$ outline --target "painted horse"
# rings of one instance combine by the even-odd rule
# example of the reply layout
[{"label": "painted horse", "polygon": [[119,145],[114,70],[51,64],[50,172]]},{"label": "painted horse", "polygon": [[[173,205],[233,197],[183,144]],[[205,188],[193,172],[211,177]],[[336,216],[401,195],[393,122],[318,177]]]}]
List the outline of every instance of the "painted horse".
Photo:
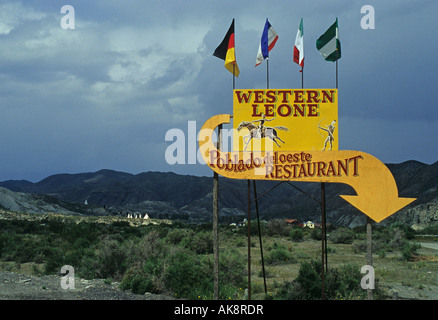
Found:
[{"label": "painted horse", "polygon": [[268,138],[275,142],[278,147],[280,147],[277,141],[278,140],[283,143],[286,143],[282,139],[278,137],[277,130],[289,131],[287,130],[289,129],[283,126],[269,127],[263,127],[261,128],[251,122],[246,121],[242,121],[237,128],[237,132],[241,130],[246,127],[250,133],[242,138],[245,145],[244,151],[245,151],[249,143],[252,139],[257,139]]}]

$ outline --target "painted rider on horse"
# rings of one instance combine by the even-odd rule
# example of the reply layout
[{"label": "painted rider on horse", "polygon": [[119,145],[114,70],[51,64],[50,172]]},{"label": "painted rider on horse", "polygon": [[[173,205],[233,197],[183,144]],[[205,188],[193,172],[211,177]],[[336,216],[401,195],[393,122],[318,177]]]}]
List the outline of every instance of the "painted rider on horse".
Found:
[{"label": "painted rider on horse", "polygon": [[265,129],[264,124],[266,121],[271,121],[275,119],[275,118],[270,119],[266,119],[265,116],[266,115],[262,113],[262,118],[258,120],[250,121],[253,123],[259,122],[259,124],[257,128],[257,132],[258,138],[260,138],[264,137],[264,133]]}]

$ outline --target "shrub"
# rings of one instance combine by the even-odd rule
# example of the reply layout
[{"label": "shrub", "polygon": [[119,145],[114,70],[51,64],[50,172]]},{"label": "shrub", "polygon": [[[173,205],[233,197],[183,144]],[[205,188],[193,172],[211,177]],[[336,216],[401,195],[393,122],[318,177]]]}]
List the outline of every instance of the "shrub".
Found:
[{"label": "shrub", "polygon": [[44,273],[47,274],[58,272],[63,265],[68,264],[65,260],[65,256],[63,250],[57,247],[54,247],[46,258],[46,261],[44,269]]},{"label": "shrub", "polygon": [[322,240],[322,232],[321,228],[313,228],[310,234],[311,238],[315,240],[319,240],[318,241]]},{"label": "shrub", "polygon": [[107,239],[102,241],[97,250],[96,255],[96,262],[95,266],[96,270],[96,275],[101,278],[107,278],[120,279],[122,275],[123,275],[127,268],[126,261],[126,252],[119,244],[116,240],[111,239]]},{"label": "shrub", "polygon": [[[387,227],[376,228],[373,232],[372,236],[373,240],[372,244],[373,252],[378,253],[380,257],[385,257],[387,252],[399,252],[401,255],[401,259],[406,260],[412,260],[415,256],[420,246],[409,242],[415,234],[415,232],[408,226],[399,223],[395,223]],[[366,250],[366,240],[353,245],[354,252],[362,252]]]},{"label": "shrub", "polygon": [[188,233],[189,232],[185,229],[176,228],[168,232],[166,239],[170,244],[176,245],[180,243],[184,237],[186,237]]},{"label": "shrub", "polygon": [[120,284],[120,288],[123,290],[130,290],[134,293],[139,294],[143,294],[147,292],[158,294],[166,292],[165,286],[162,279],[163,275],[164,267],[163,260],[156,258],[151,257],[143,263],[141,262],[137,262],[126,271]]},{"label": "shrub", "polygon": [[230,285],[236,287],[241,287],[245,285],[246,281],[245,277],[247,273],[246,257],[234,249],[221,253],[219,261],[219,275],[221,286]]},{"label": "shrub", "polygon": [[297,284],[300,289],[297,293],[299,293],[303,296],[299,297],[295,297],[294,299],[318,299],[321,295],[321,262],[314,260],[310,262],[305,262],[300,266],[299,273],[296,279]]},{"label": "shrub", "polygon": [[293,263],[297,262],[293,258],[291,254],[284,245],[278,244],[275,242],[272,249],[270,250],[265,259],[266,263],[271,265],[287,263]]},{"label": "shrub", "polygon": [[119,287],[123,290],[130,290],[136,294],[144,294],[147,292],[156,293],[153,286],[152,276],[146,273],[140,266],[135,266],[128,269],[124,275]]},{"label": "shrub", "polygon": [[273,236],[277,235],[282,236],[288,236],[290,232],[290,227],[286,221],[279,219],[274,219],[267,222],[266,227],[266,234],[269,236]]},{"label": "shrub", "polygon": [[181,240],[181,244],[185,247],[194,252],[198,254],[204,254],[213,253],[213,241],[212,232],[205,232],[207,231],[200,232],[196,232],[196,233],[192,231],[185,237]]},{"label": "shrub", "polygon": [[396,222],[396,223],[391,224],[390,229],[398,229],[402,231],[404,235],[405,239],[410,240],[414,239],[416,234],[415,230],[414,230],[408,225],[404,224],[400,222]]},{"label": "shrub", "polygon": [[[281,299],[304,300],[310,300],[321,299],[321,269],[321,262],[316,260],[302,263],[297,278],[292,281],[285,282],[278,291],[277,298]],[[353,265],[347,264],[337,269],[331,268],[325,274],[325,280],[324,293],[326,299],[340,299],[363,298],[367,292],[361,288],[360,283],[361,279],[360,268]]]},{"label": "shrub", "polygon": [[333,243],[338,244],[351,244],[355,238],[355,234],[353,230],[352,230],[348,228],[342,227],[333,231],[330,235],[330,239]]},{"label": "shrub", "polygon": [[352,299],[363,298],[367,292],[359,285],[363,276],[360,272],[360,267],[355,265],[349,264],[345,264],[336,269],[334,268],[329,270],[326,283],[327,289],[326,294],[329,299]]},{"label": "shrub", "polygon": [[123,276],[121,283],[122,290],[130,290],[135,293],[140,294],[144,294],[145,292],[158,293],[166,293],[166,287],[164,283],[163,275],[168,258],[169,252],[169,248],[164,242],[160,240],[160,236],[158,232],[152,231],[147,234],[139,241],[131,240],[126,243],[124,247],[127,253],[127,264],[131,266]]},{"label": "shrub", "polygon": [[[236,250],[234,249],[223,251],[221,251],[219,262],[219,299],[228,299],[232,296],[236,296],[237,288],[243,288],[246,284],[247,268],[246,257]],[[213,258],[210,256],[202,256],[200,261],[202,266],[202,273],[199,277],[204,277],[211,285],[210,291],[203,294],[203,298],[213,299]]]},{"label": "shrub", "polygon": [[300,228],[293,228],[290,232],[289,236],[292,241],[298,242],[303,240],[304,238],[304,231]]},{"label": "shrub", "polygon": [[406,242],[400,249],[401,257],[403,260],[412,261],[417,255],[417,250],[421,248],[421,245],[419,244]]},{"label": "shrub", "polygon": [[174,293],[176,297],[181,297],[189,299],[194,299],[200,296],[208,294],[212,288],[212,283],[203,273],[201,264],[196,255],[185,249],[177,248],[171,255],[168,260],[168,265],[164,273],[164,278],[167,288]]},{"label": "shrub", "polygon": [[161,240],[158,232],[154,231],[150,231],[150,232],[146,234],[140,239],[131,239],[125,242],[123,250],[126,250],[127,262],[129,264],[134,264],[139,261],[143,262],[146,261],[152,257],[156,257],[159,255],[164,255],[168,252],[168,248],[165,243]]},{"label": "shrub", "polygon": [[438,222],[435,222],[425,227],[423,230],[419,231],[419,233],[424,234],[434,235],[438,235]]},{"label": "shrub", "polygon": [[246,247],[247,245],[247,241],[246,241],[242,238],[238,238],[235,242],[235,246],[238,247]]}]

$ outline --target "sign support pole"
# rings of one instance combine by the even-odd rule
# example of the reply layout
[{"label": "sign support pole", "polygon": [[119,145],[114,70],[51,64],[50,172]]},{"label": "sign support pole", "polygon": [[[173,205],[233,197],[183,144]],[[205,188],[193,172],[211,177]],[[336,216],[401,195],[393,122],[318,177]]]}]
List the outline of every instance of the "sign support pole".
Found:
[{"label": "sign support pole", "polygon": [[219,272],[218,268],[219,262],[219,256],[218,225],[217,220],[218,222],[218,191],[217,193],[218,185],[218,174],[214,171],[214,177],[213,184],[214,182],[213,191],[213,240],[214,262],[214,299],[219,301]]},{"label": "sign support pole", "polygon": [[256,181],[254,180],[253,179],[254,197],[256,208],[257,219],[259,236],[259,241],[261,254],[262,270],[264,282],[265,295],[266,293],[267,295],[266,275],[265,272],[264,259],[263,252],[262,237],[261,233],[260,220],[258,207],[258,203],[256,187]]},{"label": "sign support pole", "polygon": [[251,300],[251,252],[250,237],[251,239],[250,232],[250,220],[251,206],[250,185],[250,181],[248,178],[247,182],[248,192],[248,205],[247,226],[247,231],[248,245],[247,243],[248,249],[248,300]]},{"label": "sign support pole", "polygon": [[[372,227],[371,222],[372,222],[371,218],[367,216],[367,261],[367,265],[372,266],[373,262],[372,253]],[[373,289],[367,289],[367,296],[368,300],[373,300]]]},{"label": "sign support pole", "polygon": [[321,184],[321,207],[322,211],[321,216],[321,248],[321,299],[324,300],[325,298],[325,267],[324,263],[325,259],[325,184],[323,181]]},{"label": "sign support pole", "polygon": [[[219,301],[219,244],[218,221],[218,173],[214,171],[213,184],[213,257],[214,291],[214,299]],[[218,127],[218,135],[217,146],[218,150],[222,150],[221,145],[221,139],[222,123]],[[235,88],[235,64],[233,64],[233,91]]]},{"label": "sign support pole", "polygon": [[[213,190],[213,242],[214,264],[213,269],[214,277],[214,299],[219,301],[219,245],[218,222],[218,173],[214,171]],[[221,151],[221,141],[220,136],[221,138],[222,123],[218,127],[218,144],[217,148]]]}]

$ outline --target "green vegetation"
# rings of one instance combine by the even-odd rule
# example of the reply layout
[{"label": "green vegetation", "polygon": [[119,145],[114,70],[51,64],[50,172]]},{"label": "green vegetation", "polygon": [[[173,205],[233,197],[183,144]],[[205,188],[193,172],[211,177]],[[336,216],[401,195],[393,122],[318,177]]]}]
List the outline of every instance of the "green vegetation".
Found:
[{"label": "green vegetation", "polygon": [[[76,276],[87,279],[101,278],[119,282],[122,289],[141,294],[146,292],[170,295],[177,298],[192,299],[213,299],[213,261],[211,225],[189,225],[178,222],[132,226],[128,221],[122,219],[100,223],[94,218],[40,216],[40,219],[0,219],[0,269],[16,269],[23,265],[32,263],[31,272],[39,274],[58,274],[63,265],[74,265]],[[257,228],[257,224],[251,223],[252,293],[255,299],[321,299],[321,255],[320,228],[311,229],[288,225],[280,220],[273,220],[262,224],[264,257],[268,294],[264,292],[263,278]],[[381,226],[373,228],[374,263],[381,269],[375,293],[377,297],[384,298],[380,285],[388,280],[398,280],[396,274],[402,269],[411,274],[406,278],[418,284],[418,279],[424,280],[425,270],[436,270],[436,255],[423,259],[419,251],[421,247],[412,241],[418,233],[401,224],[393,224],[386,227]],[[366,291],[360,287],[360,269],[366,262],[365,228],[331,228],[329,234],[329,268],[326,274],[325,294],[328,299],[366,299]],[[247,285],[247,248],[246,227],[237,229],[222,225],[220,229],[220,299],[242,299]],[[428,280],[424,284],[437,284]],[[437,230],[432,225],[429,230]]]},{"label": "green vegetation", "polygon": [[[147,292],[172,295],[178,298],[197,299],[212,299],[213,293],[212,233],[205,230],[205,226],[188,226],[177,223],[171,225],[163,224],[134,227],[127,222],[121,221],[110,224],[82,221],[78,223],[73,219],[58,219],[49,218],[38,221],[16,220],[0,220],[0,259],[4,262],[26,263],[31,262],[42,265],[41,274],[57,274],[63,265],[74,265],[76,275],[85,279],[102,278],[121,282],[121,288],[140,294]],[[224,299],[228,298],[233,291],[245,285],[246,266],[244,257],[237,250],[229,250],[221,255],[220,268],[221,289],[220,296]]]},{"label": "green vegetation", "polygon": [[[361,288],[360,283],[362,276],[360,273],[360,266],[356,266],[351,264],[346,264],[337,269],[331,267],[325,275],[325,281],[324,294],[326,299],[365,299],[367,292]],[[300,267],[298,275],[296,279],[292,281],[285,281],[278,291],[277,298],[282,299],[294,300],[301,299],[312,300],[321,299],[322,290],[320,276],[322,267],[320,261],[312,260],[313,261],[303,263]]]},{"label": "green vegetation", "polygon": [[[415,235],[415,231],[407,226],[400,223],[395,223],[383,228],[382,227],[376,228],[373,232],[373,248],[374,252],[378,253],[380,257],[385,257],[387,253],[399,252],[401,255],[401,259],[410,261],[414,260],[420,247],[419,245],[409,241],[414,239]],[[364,241],[357,243],[353,246],[356,253],[365,250],[366,246],[365,239]],[[350,237],[344,236],[345,239]]]}]

